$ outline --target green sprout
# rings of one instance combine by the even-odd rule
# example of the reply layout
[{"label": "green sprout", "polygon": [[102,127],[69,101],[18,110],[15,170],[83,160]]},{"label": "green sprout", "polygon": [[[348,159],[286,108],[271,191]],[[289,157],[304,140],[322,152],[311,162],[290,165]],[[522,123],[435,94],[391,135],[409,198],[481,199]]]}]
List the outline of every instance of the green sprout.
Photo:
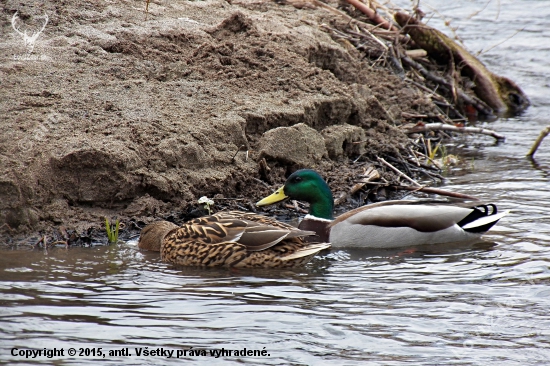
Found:
[{"label": "green sprout", "polygon": [[107,235],[109,243],[117,243],[118,241],[119,232],[120,220],[116,219],[114,226],[112,226],[107,218],[105,218],[105,222]]},{"label": "green sprout", "polygon": [[206,204],[202,207],[207,210],[209,215],[211,215],[211,205],[214,205],[214,201],[205,196],[203,196],[199,198],[198,203],[201,204]]},{"label": "green sprout", "polygon": [[[429,152],[428,156],[429,160],[435,160],[436,155],[441,144],[440,142],[436,145],[434,149],[431,148],[431,143],[432,142],[428,141],[428,152]],[[444,150],[444,146],[442,146],[442,151]]]}]

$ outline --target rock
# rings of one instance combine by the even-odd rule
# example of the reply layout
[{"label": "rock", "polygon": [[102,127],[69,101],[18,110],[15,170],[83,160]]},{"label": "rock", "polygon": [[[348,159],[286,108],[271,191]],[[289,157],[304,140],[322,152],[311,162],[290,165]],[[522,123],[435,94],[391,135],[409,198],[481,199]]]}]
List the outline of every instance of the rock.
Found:
[{"label": "rock", "polygon": [[365,141],[366,137],[363,128],[347,124],[335,125],[327,127],[322,131],[322,135],[324,138],[326,149],[330,158],[334,160],[347,156],[357,156],[365,153],[364,144],[353,144],[353,142]]},{"label": "rock", "polygon": [[263,134],[259,142],[260,159],[264,157],[267,159],[276,160],[286,164],[296,164],[302,167],[313,167],[320,162],[321,158],[328,155],[325,146],[325,142],[322,135],[314,129],[302,123],[289,127],[279,127],[268,131]]}]

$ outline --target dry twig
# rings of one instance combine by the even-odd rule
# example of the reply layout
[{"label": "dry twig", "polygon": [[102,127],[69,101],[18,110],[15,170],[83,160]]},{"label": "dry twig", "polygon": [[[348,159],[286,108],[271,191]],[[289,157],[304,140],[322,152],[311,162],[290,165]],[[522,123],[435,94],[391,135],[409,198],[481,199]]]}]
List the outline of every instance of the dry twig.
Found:
[{"label": "dry twig", "polygon": [[420,124],[408,129],[405,133],[413,133],[433,131],[447,131],[465,133],[472,133],[488,135],[493,137],[498,140],[505,140],[505,136],[498,133],[492,130],[476,127],[461,127],[440,123],[429,123],[427,124]]},{"label": "dry twig", "polygon": [[257,178],[253,177],[252,178],[253,180],[263,185],[267,188],[271,189],[272,187],[265,182]]},{"label": "dry twig", "polygon": [[34,245],[35,248],[38,248],[42,242],[45,248],[47,248],[47,239],[45,235],[41,237],[40,238]]},{"label": "dry twig", "polygon": [[6,227],[10,232],[14,232],[15,230],[10,227],[7,223],[3,223],[5,224],[0,225],[0,229],[3,229],[1,228]]},{"label": "dry twig", "polygon": [[415,185],[419,187],[423,187],[420,184],[411,178],[407,176],[407,175],[400,171],[381,157],[377,157],[378,161],[379,161],[391,169],[399,175],[399,176],[404,178],[408,180]]},{"label": "dry twig", "polygon": [[293,209],[297,212],[305,214],[309,213],[308,212],[308,211],[298,206],[297,202],[295,200],[291,201],[295,204],[291,204],[285,203],[283,206],[288,209]]},{"label": "dry twig", "polygon": [[362,176],[360,180],[355,184],[351,188],[349,192],[343,194],[334,201],[334,205],[338,205],[345,201],[347,197],[354,194],[361,189],[368,183],[372,181],[380,178],[380,174],[373,166],[369,166],[363,170]]},{"label": "dry twig", "polygon": [[550,126],[549,126],[542,130],[540,134],[536,140],[533,144],[530,150],[526,156],[533,157],[537,150],[540,145],[545,137],[549,134],[550,134]]},{"label": "dry twig", "polygon": [[[249,155],[249,151],[246,146],[247,145],[241,145],[238,149],[234,155],[232,159],[232,163],[234,163],[236,161],[236,157],[237,155],[241,150],[246,152],[245,159],[245,163],[248,159]],[[244,151],[243,149],[244,147]]]},{"label": "dry twig", "polygon": [[372,9],[365,4],[357,0],[347,0],[348,3],[352,5],[359,10],[369,17],[370,20],[376,24],[380,25],[380,26],[389,30],[397,31],[399,30],[388,21],[375,12],[377,11]]}]

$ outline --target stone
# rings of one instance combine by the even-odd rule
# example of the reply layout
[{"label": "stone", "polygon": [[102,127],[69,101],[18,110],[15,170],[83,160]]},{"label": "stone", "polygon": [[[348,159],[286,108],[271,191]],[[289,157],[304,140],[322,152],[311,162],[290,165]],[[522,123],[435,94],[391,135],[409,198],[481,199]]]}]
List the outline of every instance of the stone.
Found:
[{"label": "stone", "polygon": [[303,123],[299,123],[290,127],[279,127],[266,131],[262,136],[259,142],[260,159],[263,158],[274,160],[287,164],[295,164],[305,168],[310,168],[319,163],[324,156],[328,156],[323,137],[319,132]]}]

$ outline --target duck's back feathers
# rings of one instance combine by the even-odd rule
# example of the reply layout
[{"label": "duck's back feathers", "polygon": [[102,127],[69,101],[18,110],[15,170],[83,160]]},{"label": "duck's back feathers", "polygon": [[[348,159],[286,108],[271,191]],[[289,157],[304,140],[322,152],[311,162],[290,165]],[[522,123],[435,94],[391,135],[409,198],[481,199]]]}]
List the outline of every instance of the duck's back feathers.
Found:
[{"label": "duck's back feathers", "polygon": [[[445,229],[455,224],[470,214],[472,210],[466,208],[451,206],[411,205],[392,205],[373,208],[366,207],[366,209],[359,211],[345,220],[352,224],[363,225],[370,225],[389,228],[396,227],[408,227],[421,232],[433,232]],[[331,225],[334,226],[339,222],[339,218]]]},{"label": "duck's back feathers", "polygon": [[238,241],[242,236],[247,225],[245,221],[236,219],[229,219],[217,221],[205,222],[201,224],[191,223],[185,223],[175,231],[172,235],[175,235],[178,240],[199,240],[205,243],[213,244],[225,241]]},{"label": "duck's back feathers", "polygon": [[[250,212],[236,211],[223,211],[206,217],[207,218],[213,217],[219,220],[228,219],[238,219],[251,221],[270,226],[291,230],[298,230],[294,226],[284,223],[273,218],[258,214]],[[194,219],[197,220],[204,220],[205,218]]]},{"label": "duck's back feathers", "polygon": [[[139,247],[145,249],[160,248],[161,258],[165,261],[184,266],[213,266],[273,268],[280,267],[286,268],[300,266],[308,262],[315,254],[324,249],[329,248],[331,244],[323,243],[310,244],[303,241],[301,237],[315,234],[313,232],[305,231],[263,216],[237,211],[216,214],[191,220],[179,227],[173,224],[163,221],[150,224],[143,229]],[[152,243],[148,245],[142,245],[142,243]]]},{"label": "duck's back feathers", "polygon": [[465,241],[477,238],[492,227],[505,213],[497,214],[496,206],[491,204],[463,207],[453,205],[431,204],[416,204],[412,201],[389,201],[379,204],[364,206],[341,215],[330,224],[330,241],[334,247],[348,246],[353,247],[362,247],[385,248],[415,245]]},{"label": "duck's back feathers", "polygon": [[318,253],[323,250],[331,247],[330,243],[306,243],[293,237],[290,241],[285,241],[264,251],[248,252],[245,258],[241,261],[232,265],[232,267],[243,268],[292,268],[304,266]]}]

